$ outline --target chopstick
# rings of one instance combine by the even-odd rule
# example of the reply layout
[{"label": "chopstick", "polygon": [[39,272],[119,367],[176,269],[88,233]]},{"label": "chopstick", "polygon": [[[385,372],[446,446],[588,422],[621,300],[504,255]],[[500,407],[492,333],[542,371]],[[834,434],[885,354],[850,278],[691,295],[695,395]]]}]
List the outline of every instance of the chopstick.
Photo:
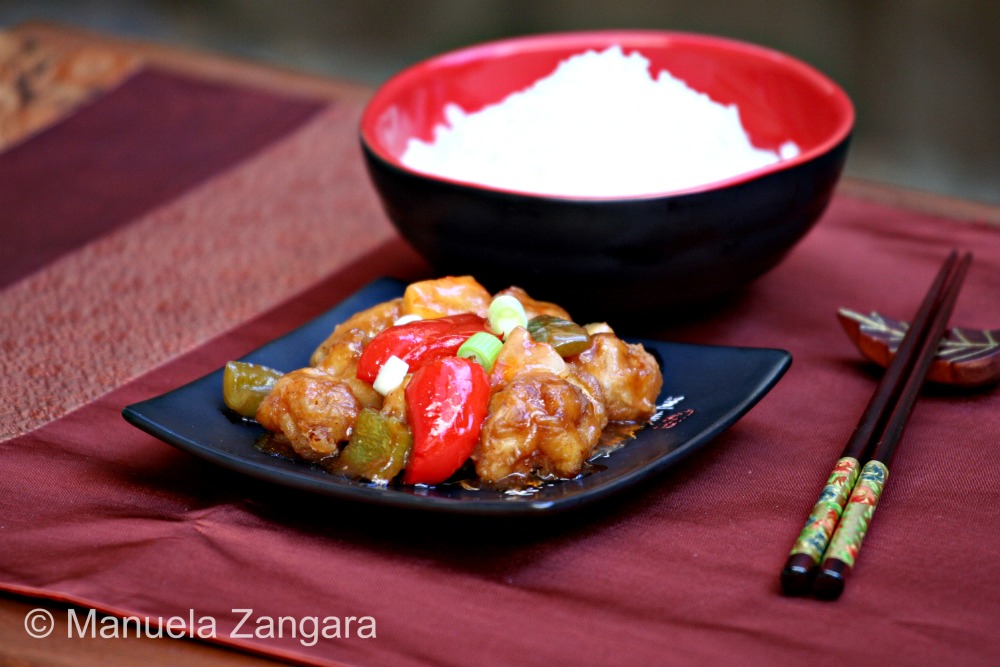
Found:
[{"label": "chopstick", "polygon": [[836,464],[791,551],[781,575],[782,588],[787,595],[805,594],[814,586],[813,578],[821,562],[820,574],[815,577],[814,593],[819,597],[834,599],[840,595],[847,574],[853,565],[888,472],[888,466],[933,359],[971,260],[968,252],[958,264],[956,251],[952,251],[937,274],[895,355]]},{"label": "chopstick", "polygon": [[919,308],[911,326],[876,389],[844,450],[838,459],[791,552],[781,575],[781,583],[786,594],[804,594],[811,588],[812,580],[860,473],[862,462],[867,456],[884,424],[886,409],[899,395],[903,381],[913,364],[918,346],[918,339],[929,324],[933,313],[957,260],[957,252],[952,251],[943,264]]},{"label": "chopstick", "polygon": [[890,462],[901,440],[907,422],[937,351],[972,258],[971,253],[966,254],[952,275],[927,332],[921,343],[913,369],[902,388],[900,395],[875,446],[870,459],[863,469],[829,545],[813,587],[816,596],[825,599],[837,599],[843,590],[847,576],[854,564],[888,476]]}]

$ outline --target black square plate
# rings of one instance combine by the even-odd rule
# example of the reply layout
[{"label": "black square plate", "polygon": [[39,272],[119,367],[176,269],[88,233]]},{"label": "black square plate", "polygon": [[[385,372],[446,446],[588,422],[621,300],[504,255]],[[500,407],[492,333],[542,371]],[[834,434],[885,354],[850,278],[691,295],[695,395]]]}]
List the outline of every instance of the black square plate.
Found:
[{"label": "black square plate", "polygon": [[[596,460],[592,472],[572,480],[554,482],[529,491],[471,490],[455,483],[426,487],[379,486],[329,474],[316,466],[275,457],[259,451],[253,444],[264,429],[251,422],[233,421],[222,401],[222,369],[160,396],[125,407],[122,415],[132,424],[178,448],[230,469],[270,482],[338,498],[374,504],[472,515],[517,515],[545,513],[574,508],[602,498],[667,469],[706,444],[742,417],[774,386],[790,365],[791,355],[785,350],[680,344],[654,340],[640,340],[660,360],[665,381],[654,420],[625,445]],[[405,285],[392,279],[376,280],[313,321],[247,355],[243,360],[287,371],[307,365],[313,349],[326,338],[334,326],[356,312],[402,294]]]}]

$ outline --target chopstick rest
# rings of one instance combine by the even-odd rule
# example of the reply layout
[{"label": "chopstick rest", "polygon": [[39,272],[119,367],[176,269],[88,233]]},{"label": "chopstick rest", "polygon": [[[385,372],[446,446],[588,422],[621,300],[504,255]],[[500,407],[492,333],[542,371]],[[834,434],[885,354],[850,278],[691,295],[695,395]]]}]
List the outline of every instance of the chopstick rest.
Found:
[{"label": "chopstick rest", "polygon": [[[957,268],[957,252],[952,251],[943,264],[923,300],[910,328],[866,408],[846,447],[838,460],[791,551],[781,575],[782,589],[788,595],[800,595],[810,591],[817,568],[825,555],[829,556],[823,563],[824,582],[819,582],[817,595],[836,597],[848,570],[852,567],[888,474],[886,462],[871,461],[862,468],[861,461],[866,461],[885,438],[887,425],[894,416],[904,424],[929,368],[971,258],[968,253]],[[905,414],[898,413],[900,398],[907,393],[908,408]],[[836,546],[838,557],[833,557],[835,529],[842,534]]]},{"label": "chopstick rest", "polygon": [[[950,326],[943,337],[936,356],[928,373],[927,381],[945,385],[974,388],[981,388],[1000,383],[1000,329],[976,329]],[[904,337],[909,325],[904,321],[898,321],[874,311],[867,315],[845,308],[839,308],[837,317],[846,333],[863,357],[884,368],[888,366],[896,352],[893,346]]]}]

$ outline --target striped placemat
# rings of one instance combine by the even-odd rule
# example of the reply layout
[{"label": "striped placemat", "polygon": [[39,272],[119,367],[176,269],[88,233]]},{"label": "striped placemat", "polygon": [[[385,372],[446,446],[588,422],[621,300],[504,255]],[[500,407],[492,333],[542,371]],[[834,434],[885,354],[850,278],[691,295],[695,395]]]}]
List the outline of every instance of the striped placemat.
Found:
[{"label": "striped placemat", "polygon": [[308,287],[345,262],[393,237],[362,169],[356,133],[359,104],[292,98],[143,67],[98,99],[85,104],[58,123],[0,153],[0,225],[5,243],[0,248],[0,351],[0,438],[6,439],[46,423]]}]

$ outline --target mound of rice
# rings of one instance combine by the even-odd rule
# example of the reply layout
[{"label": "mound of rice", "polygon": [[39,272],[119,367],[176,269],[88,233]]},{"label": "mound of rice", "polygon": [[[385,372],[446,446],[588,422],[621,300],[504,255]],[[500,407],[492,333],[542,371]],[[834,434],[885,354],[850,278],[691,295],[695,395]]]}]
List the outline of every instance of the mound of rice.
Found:
[{"label": "mound of rice", "polygon": [[567,58],[550,75],[494,104],[471,114],[452,103],[445,108],[446,125],[436,127],[432,143],[411,139],[402,158],[403,163],[418,171],[504,189],[562,196],[608,197],[670,192],[721,180],[797,155],[800,149],[789,141],[777,152],[755,148],[741,124],[738,107],[716,103],[664,70],[651,77],[648,59],[636,51],[627,55],[617,45],[602,52],[590,51]]}]

